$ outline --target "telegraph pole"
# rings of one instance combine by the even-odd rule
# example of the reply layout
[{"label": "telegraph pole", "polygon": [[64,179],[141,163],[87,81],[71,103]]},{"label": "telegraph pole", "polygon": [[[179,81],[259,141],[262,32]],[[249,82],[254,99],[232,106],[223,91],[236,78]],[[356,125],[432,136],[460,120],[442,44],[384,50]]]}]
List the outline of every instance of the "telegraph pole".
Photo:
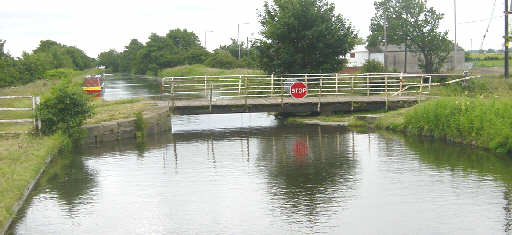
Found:
[{"label": "telegraph pole", "polygon": [[505,68],[504,75],[505,79],[508,79],[509,77],[509,47],[509,17],[509,5],[508,0],[505,0]]},{"label": "telegraph pole", "polygon": [[[454,55],[454,59],[453,68],[455,71],[457,68],[457,46],[458,48],[457,41],[457,15],[456,4],[456,0],[454,0],[454,21],[455,33],[454,31],[455,37]],[[507,1],[509,0],[504,0]]]}]

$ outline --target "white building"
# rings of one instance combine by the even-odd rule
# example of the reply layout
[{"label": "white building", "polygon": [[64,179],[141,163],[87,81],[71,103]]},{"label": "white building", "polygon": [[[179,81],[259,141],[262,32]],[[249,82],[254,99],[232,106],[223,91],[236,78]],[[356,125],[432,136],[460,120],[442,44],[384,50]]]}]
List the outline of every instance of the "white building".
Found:
[{"label": "white building", "polygon": [[384,53],[372,53],[370,54],[364,45],[357,45],[352,52],[348,53],[345,57],[346,58],[348,62],[347,66],[350,67],[362,67],[364,64],[368,59],[369,58],[377,61],[383,64],[384,64]]}]

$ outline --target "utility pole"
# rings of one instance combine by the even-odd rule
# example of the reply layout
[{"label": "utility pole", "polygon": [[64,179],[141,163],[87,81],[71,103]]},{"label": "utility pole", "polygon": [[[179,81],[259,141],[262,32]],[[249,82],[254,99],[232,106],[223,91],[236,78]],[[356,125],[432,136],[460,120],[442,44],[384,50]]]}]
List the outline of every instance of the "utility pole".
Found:
[{"label": "utility pole", "polygon": [[505,68],[504,75],[505,79],[508,79],[509,77],[509,33],[509,13],[510,13],[509,9],[509,5],[508,0],[505,0],[505,44]]},{"label": "utility pole", "polygon": [[387,42],[387,16],[388,15],[384,14],[384,26],[383,24],[384,32],[384,67],[387,71],[386,55],[388,43]]},{"label": "utility pole", "polygon": [[[457,41],[457,15],[456,4],[456,0],[454,0],[454,17],[455,37],[454,54],[453,70],[456,70],[457,68],[457,46],[458,48]],[[504,0],[507,1],[509,0]]]},{"label": "utility pole", "polygon": [[6,40],[0,39],[0,55],[3,55],[4,53],[4,47]]}]

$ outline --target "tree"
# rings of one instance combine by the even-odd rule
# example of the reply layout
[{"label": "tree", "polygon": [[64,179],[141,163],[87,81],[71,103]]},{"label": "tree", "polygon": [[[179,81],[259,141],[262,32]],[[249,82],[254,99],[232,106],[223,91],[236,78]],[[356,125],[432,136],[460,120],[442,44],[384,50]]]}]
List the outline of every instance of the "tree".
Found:
[{"label": "tree", "polygon": [[227,51],[225,50],[217,49],[210,56],[204,63],[206,66],[216,68],[227,69],[231,69],[235,68],[240,67],[240,62]]},{"label": "tree", "polygon": [[335,72],[342,68],[346,62],[341,56],[345,55],[355,46],[357,35],[350,23],[339,14],[335,14],[335,5],[324,0],[273,0],[273,3],[265,2],[263,11],[258,17],[263,29],[261,33],[264,39],[258,41],[256,47],[260,66],[268,73],[274,72],[279,73],[312,73]]},{"label": "tree", "polygon": [[119,72],[120,63],[121,57],[120,53],[113,49],[110,50],[105,52],[99,53],[97,61],[98,65],[105,65],[108,71],[114,73]]},{"label": "tree", "polygon": [[[380,47],[384,42],[385,37],[388,44],[404,44],[406,54],[408,49],[412,49],[422,54],[420,65],[426,73],[438,72],[447,58],[453,45],[447,36],[448,32],[438,32],[440,22],[443,18],[443,14],[437,12],[434,8],[426,6],[426,0],[379,0],[374,3],[376,11],[376,15],[372,18],[370,28],[371,34],[368,38],[368,49],[374,49]],[[384,35],[384,26],[386,26],[386,35]]]}]

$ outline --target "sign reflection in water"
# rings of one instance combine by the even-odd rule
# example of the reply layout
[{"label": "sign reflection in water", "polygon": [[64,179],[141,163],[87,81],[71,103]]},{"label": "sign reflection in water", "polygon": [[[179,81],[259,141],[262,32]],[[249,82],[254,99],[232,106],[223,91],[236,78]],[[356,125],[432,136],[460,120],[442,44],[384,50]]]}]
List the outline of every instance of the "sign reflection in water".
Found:
[{"label": "sign reflection in water", "polygon": [[[413,233],[424,234],[502,234],[510,229],[511,215],[512,161],[508,158],[466,148],[423,139],[405,138],[368,133],[357,133],[330,127],[326,128],[314,126],[298,127],[278,125],[266,114],[248,115],[221,115],[173,118],[176,125],[172,134],[150,137],[142,148],[137,149],[135,142],[116,143],[61,157],[54,161],[11,228],[12,233],[45,234],[91,234],[98,233],[115,234],[222,233],[248,234],[317,233],[380,234]],[[207,122],[223,122],[232,128],[208,128]],[[193,123],[204,123],[202,128],[195,127]]]}]

